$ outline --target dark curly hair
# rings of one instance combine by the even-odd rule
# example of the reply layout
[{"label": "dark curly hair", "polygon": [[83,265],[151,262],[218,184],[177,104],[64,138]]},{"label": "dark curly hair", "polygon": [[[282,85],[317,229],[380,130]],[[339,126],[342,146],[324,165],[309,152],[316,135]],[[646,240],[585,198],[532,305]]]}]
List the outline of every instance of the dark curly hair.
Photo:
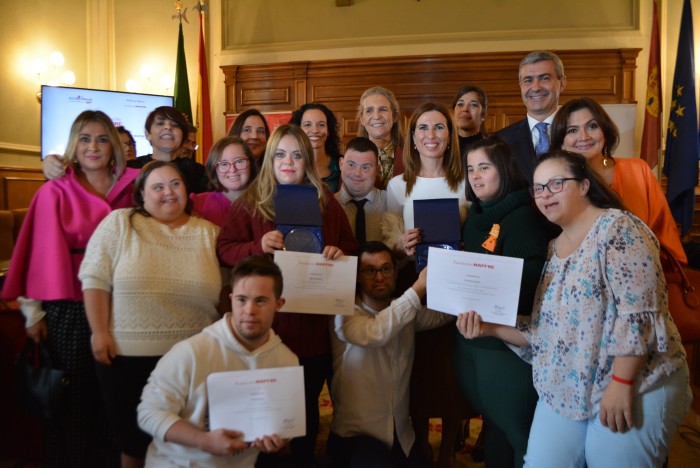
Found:
[{"label": "dark curly hair", "polygon": [[324,145],[326,153],[337,162],[342,155],[340,151],[340,139],[337,119],[332,111],[326,106],[320,103],[314,103],[308,103],[303,105],[293,112],[289,123],[296,125],[301,127],[302,119],[305,112],[309,110],[316,109],[321,111],[325,114],[328,131],[328,136]]}]

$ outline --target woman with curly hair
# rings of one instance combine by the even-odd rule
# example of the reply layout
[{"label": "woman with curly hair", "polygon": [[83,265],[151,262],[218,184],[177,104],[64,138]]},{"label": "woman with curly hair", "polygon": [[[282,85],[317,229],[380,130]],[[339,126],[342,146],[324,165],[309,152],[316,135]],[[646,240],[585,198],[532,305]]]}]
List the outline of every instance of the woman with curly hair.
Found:
[{"label": "woman with curly hair", "polygon": [[306,103],[293,112],[290,123],[301,127],[311,142],[314,154],[316,169],[322,180],[332,192],[337,192],[340,187],[340,179],[339,160],[341,156],[340,149],[340,140],[337,119],[331,110],[323,104],[317,103]]}]

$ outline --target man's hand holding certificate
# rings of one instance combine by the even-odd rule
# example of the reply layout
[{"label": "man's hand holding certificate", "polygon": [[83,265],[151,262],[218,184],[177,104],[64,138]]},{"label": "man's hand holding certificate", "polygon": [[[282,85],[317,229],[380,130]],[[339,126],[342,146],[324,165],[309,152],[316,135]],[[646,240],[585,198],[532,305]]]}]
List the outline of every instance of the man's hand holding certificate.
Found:
[{"label": "man's hand holding certificate", "polygon": [[267,435],[275,434],[286,439],[305,435],[306,427],[303,370],[301,366],[292,367],[212,373],[207,377],[207,386],[209,409],[209,423],[211,432],[220,428],[237,430],[243,434],[243,438],[247,443]]},{"label": "man's hand holding certificate", "polygon": [[318,254],[284,251],[276,251],[274,260],[281,270],[284,278],[283,296],[286,301],[280,312],[289,312],[323,314],[352,315],[354,310],[357,267],[357,257],[351,256],[343,256],[334,260],[329,260]]},{"label": "man's hand holding certificate", "polygon": [[484,322],[514,326],[516,321],[523,265],[523,259],[500,256],[480,254],[435,248],[430,247],[429,252],[429,262],[427,282],[427,304],[430,309],[454,315],[473,310],[479,314]]}]

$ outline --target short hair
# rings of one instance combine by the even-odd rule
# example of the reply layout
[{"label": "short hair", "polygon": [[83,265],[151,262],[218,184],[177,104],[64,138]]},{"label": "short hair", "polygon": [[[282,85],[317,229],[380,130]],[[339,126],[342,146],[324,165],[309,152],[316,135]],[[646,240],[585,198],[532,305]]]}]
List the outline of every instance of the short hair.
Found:
[{"label": "short hair", "polygon": [[80,113],[74,121],[71,127],[69,137],[63,159],[65,167],[71,163],[76,170],[80,171],[76,153],[81,131],[86,124],[93,122],[101,124],[104,128],[112,148],[112,159],[111,163],[115,170],[115,175],[119,177],[126,166],[126,162],[122,148],[122,144],[115,127],[110,117],[102,111],[96,110],[87,110]]},{"label": "short hair", "polygon": [[265,130],[266,138],[270,138],[270,130],[267,122],[263,114],[257,109],[251,108],[239,114],[228,133],[229,136],[235,136],[240,137],[244,126],[244,124],[248,117],[255,116],[259,117],[262,121]]},{"label": "short hair", "polygon": [[[369,241],[361,244],[358,253],[358,260],[364,254],[374,254],[384,252],[388,253],[391,259],[393,265],[396,266],[397,261],[394,252],[387,245],[380,241]],[[358,261],[358,270],[360,267],[361,263],[362,262]]]},{"label": "short hair", "polygon": [[175,123],[178,128],[180,128],[183,134],[183,141],[187,138],[189,131],[189,124],[181,112],[175,108],[170,106],[162,106],[153,110],[147,117],[145,124],[145,129],[147,133],[150,133],[151,128],[156,118],[162,118],[167,119]]},{"label": "short hair", "polygon": [[117,128],[116,126],[116,130],[119,134],[123,134],[128,136],[132,145],[135,145],[135,140],[133,136],[129,130],[122,126],[118,126]]},{"label": "short hair", "polygon": [[341,156],[340,147],[340,138],[337,118],[331,110],[323,104],[314,102],[304,104],[293,112],[289,123],[302,127],[301,126],[304,113],[311,109],[319,110],[323,113],[326,119],[328,134],[327,138],[324,144],[325,150],[327,155],[337,162]]},{"label": "short hair", "polygon": [[[466,85],[458,89],[453,100],[452,105],[453,111],[461,97],[466,94],[472,92],[476,94],[481,105],[483,110],[482,112],[482,116],[486,116],[488,109],[488,97],[485,91],[481,88],[477,86],[473,85]],[[479,123],[481,135],[486,135],[486,131],[485,122],[483,121]]]},{"label": "short hair", "polygon": [[[152,160],[145,165],[141,170],[134,182],[134,188],[133,192],[134,204],[133,210],[130,216],[137,213],[147,217],[152,216],[146,210],[144,204],[144,197],[142,192],[145,190],[146,181],[153,171],[167,166],[175,170],[182,180],[186,193],[188,193],[187,189],[186,180],[181,171],[176,164],[170,161]],[[187,195],[186,200],[185,213],[191,216],[193,203]]]},{"label": "short hair", "polygon": [[559,57],[554,53],[550,51],[538,50],[540,51],[534,51],[525,56],[521,61],[519,67],[518,79],[520,79],[520,71],[523,66],[544,61],[551,61],[554,63],[557,76],[560,79],[565,76],[563,63]]},{"label": "short hair", "polygon": [[375,143],[365,137],[353,137],[347,144],[345,150],[346,153],[351,150],[359,152],[372,152],[378,160],[378,155],[379,151]]},{"label": "short hair", "polygon": [[358,129],[357,136],[368,137],[368,133],[362,124],[362,114],[364,111],[363,102],[367,97],[378,94],[384,96],[389,102],[393,116],[393,125],[391,131],[391,138],[395,148],[403,141],[403,135],[401,121],[402,120],[397,99],[396,98],[392,91],[380,86],[374,86],[365,91],[360,98],[356,118],[358,125]]},{"label": "short hair", "polygon": [[627,210],[619,197],[607,184],[588,164],[584,156],[568,151],[560,149],[555,149],[540,156],[535,166],[535,170],[546,161],[551,161],[560,160],[565,163],[572,177],[583,180],[588,180],[590,184],[588,192],[586,196],[593,205],[602,209],[614,208],[622,210]]},{"label": "short hair", "polygon": [[188,132],[187,136],[189,136],[189,134],[196,134],[198,130],[198,128],[192,124],[188,122],[187,124],[187,128]]},{"label": "short hair", "polygon": [[464,161],[466,175],[465,194],[468,201],[473,201],[478,199],[471,186],[468,179],[467,158],[470,153],[477,150],[482,149],[488,159],[494,166],[499,176],[500,182],[499,190],[494,198],[499,199],[514,192],[527,189],[528,185],[519,167],[516,156],[511,147],[497,136],[493,135],[472,143],[467,150]]},{"label": "short hair", "polygon": [[552,131],[551,129],[552,140],[551,147],[560,149],[563,145],[570,116],[575,112],[585,109],[589,110],[595,120],[602,130],[605,140],[605,145],[603,149],[603,155],[607,156],[611,156],[619,144],[619,130],[615,123],[600,104],[587,96],[569,101],[558,110],[552,123]]},{"label": "short hair", "polygon": [[249,162],[248,166],[250,173],[248,184],[254,180],[257,175],[258,171],[257,163],[253,154],[249,147],[238,136],[227,136],[218,140],[211,148],[206,164],[205,168],[208,179],[208,184],[209,190],[220,192],[224,190],[218,178],[216,168],[217,163],[221,160],[224,151],[228,146],[237,145],[241,146]]},{"label": "short hair", "polygon": [[485,114],[488,108],[488,97],[485,91],[481,88],[477,86],[473,85],[466,85],[458,89],[453,99],[452,108],[454,108],[461,97],[466,94],[472,92],[476,93],[479,101]]},{"label": "short hair", "polygon": [[274,294],[277,299],[281,298],[283,289],[283,277],[279,266],[266,256],[260,255],[255,255],[245,258],[236,264],[232,271],[231,278],[231,288],[233,290],[237,282],[242,279],[255,276],[260,277],[269,277],[273,279],[274,285]]},{"label": "short hair", "polygon": [[403,153],[404,173],[402,177],[406,184],[406,196],[410,195],[415,184],[421,167],[420,155],[412,140],[416,127],[417,121],[423,114],[433,111],[437,111],[445,117],[449,134],[449,141],[444,154],[442,163],[447,184],[451,190],[456,192],[463,180],[464,174],[458,140],[456,127],[453,116],[443,105],[429,102],[417,108],[411,116],[407,133],[404,140]]}]

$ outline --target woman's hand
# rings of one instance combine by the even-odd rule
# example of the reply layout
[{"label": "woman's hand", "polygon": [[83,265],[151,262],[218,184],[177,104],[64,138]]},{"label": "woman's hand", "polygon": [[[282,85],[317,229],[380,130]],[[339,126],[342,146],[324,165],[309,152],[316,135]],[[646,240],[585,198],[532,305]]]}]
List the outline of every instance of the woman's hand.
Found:
[{"label": "woman's hand", "polygon": [[269,254],[273,254],[276,250],[280,250],[284,248],[284,238],[282,233],[278,230],[274,230],[266,233],[262,236],[261,241],[261,245],[263,252]]},{"label": "woman's hand", "polygon": [[42,340],[46,339],[48,335],[48,330],[46,320],[42,319],[31,327],[26,328],[26,332],[28,337],[32,339],[35,343],[39,343]]},{"label": "woman's hand", "polygon": [[47,155],[42,162],[42,170],[46,179],[50,180],[54,180],[62,177],[65,173],[65,168],[62,157],[56,154]]},{"label": "woman's hand", "polygon": [[112,360],[116,355],[116,346],[113,337],[108,333],[97,333],[92,335],[91,342],[93,355],[96,361],[106,365],[110,365]]},{"label": "woman's hand", "polygon": [[265,436],[261,439],[256,439],[251,445],[257,448],[262,452],[269,453],[274,453],[279,451],[286,445],[286,441],[275,434],[269,436]]},{"label": "woman's hand", "polygon": [[401,250],[407,255],[414,255],[416,250],[416,245],[421,242],[421,235],[420,230],[416,228],[412,228],[405,231],[401,236],[396,250]]},{"label": "woman's hand", "polygon": [[600,404],[600,411],[599,416],[602,425],[609,428],[613,432],[625,432],[633,427],[633,405],[635,386],[625,384],[612,380],[604,392]]},{"label": "woman's hand", "polygon": [[343,251],[339,248],[335,246],[325,246],[323,251],[322,253],[323,257],[329,260],[335,260],[343,256]]},{"label": "woman's hand", "polygon": [[482,322],[479,314],[474,311],[469,311],[464,313],[459,314],[457,320],[456,325],[460,333],[467,339],[472,339],[487,335],[488,333],[489,324]]}]

